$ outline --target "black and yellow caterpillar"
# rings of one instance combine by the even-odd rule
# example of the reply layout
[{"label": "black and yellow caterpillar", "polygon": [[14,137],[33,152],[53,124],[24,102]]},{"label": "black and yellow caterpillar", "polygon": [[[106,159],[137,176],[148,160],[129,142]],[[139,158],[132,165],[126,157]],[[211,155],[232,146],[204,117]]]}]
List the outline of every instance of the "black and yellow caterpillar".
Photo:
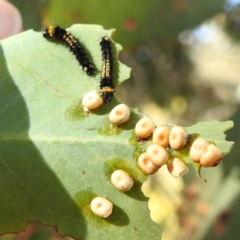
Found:
[{"label": "black and yellow caterpillar", "polygon": [[56,27],[52,26],[47,27],[43,32],[43,37],[50,40],[55,40],[60,41],[69,48],[71,52],[75,55],[77,60],[82,67],[84,72],[85,72],[89,75],[93,75],[95,73],[95,69],[92,63],[89,59],[83,47],[82,46],[73,35],[64,29],[57,26]]},{"label": "black and yellow caterpillar", "polygon": [[103,37],[100,42],[101,49],[102,53],[102,66],[101,75],[100,88],[100,92],[104,102],[106,103],[110,103],[113,97],[114,92],[115,92],[114,88],[113,77],[113,58],[112,53],[111,40],[107,37]]}]

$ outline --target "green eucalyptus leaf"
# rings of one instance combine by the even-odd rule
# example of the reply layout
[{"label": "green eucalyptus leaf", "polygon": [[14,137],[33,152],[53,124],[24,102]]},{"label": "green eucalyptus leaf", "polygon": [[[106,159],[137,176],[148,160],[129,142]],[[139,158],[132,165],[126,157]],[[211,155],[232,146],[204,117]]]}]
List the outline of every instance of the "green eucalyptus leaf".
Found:
[{"label": "green eucalyptus leaf", "polygon": [[[97,69],[97,73],[94,77],[87,76],[73,55],[63,44],[49,41],[43,38],[41,33],[30,30],[2,41],[0,47],[0,189],[1,193],[0,204],[0,234],[23,231],[30,222],[37,221],[46,225],[55,226],[61,235],[69,235],[76,239],[160,239],[161,231],[159,226],[151,221],[147,204],[147,199],[141,191],[141,184],[146,180],[146,176],[137,166],[134,156],[135,146],[129,143],[136,117],[133,113],[130,121],[117,131],[111,128],[108,118],[109,111],[116,105],[116,100],[108,105],[104,105],[89,115],[84,114],[81,105],[81,97],[90,90],[99,89],[100,74],[102,57],[99,41],[103,36],[110,36],[113,30],[104,30],[101,26],[89,25],[73,25],[68,30],[83,44]],[[129,172],[135,182],[134,188],[127,193],[122,193],[114,188],[109,180],[111,173],[116,169],[123,169]],[[114,206],[112,215],[106,219],[99,218],[92,213],[89,207],[91,200],[96,196],[103,196],[112,201]],[[114,64],[114,81],[116,86],[129,77],[130,69],[116,60]],[[113,50],[115,58],[121,49],[120,45],[113,43]]]}]

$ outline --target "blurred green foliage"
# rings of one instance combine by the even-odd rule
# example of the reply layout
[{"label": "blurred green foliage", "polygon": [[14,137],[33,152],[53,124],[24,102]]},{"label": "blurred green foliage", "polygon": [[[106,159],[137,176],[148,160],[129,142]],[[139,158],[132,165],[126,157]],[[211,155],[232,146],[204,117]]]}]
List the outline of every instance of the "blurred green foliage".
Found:
[{"label": "blurred green foliage", "polygon": [[141,1],[135,0],[130,1],[126,0],[117,1],[105,0],[98,1],[96,0],[71,0],[73,1],[63,0],[59,1],[53,0],[44,1],[36,0],[10,0],[14,5],[18,7],[23,17],[24,29],[32,28],[40,30],[40,21],[44,24],[53,24],[68,27],[75,23],[83,23],[103,25],[105,29],[113,28],[117,29],[115,36],[115,40],[121,43],[125,49],[134,47],[154,41],[160,41],[176,37],[182,30],[194,28],[204,20],[223,10],[225,0],[214,1],[204,0],[199,1],[195,0],[145,0]]},{"label": "blurred green foliage", "polygon": [[41,1],[36,0],[30,1],[32,0],[12,0],[8,1],[10,2],[17,7],[21,14],[23,22],[23,26],[24,30],[30,29],[39,30],[41,29],[41,12],[42,6]]},{"label": "blurred green foliage", "polygon": [[[17,6],[21,13],[23,18],[24,29],[34,28],[35,30],[39,30],[46,24],[60,25],[64,27],[68,27],[75,23],[82,23],[99,24],[103,25],[105,29],[114,28],[117,30],[113,39],[123,45],[124,49],[121,57],[122,61],[134,69],[130,81],[126,81],[120,89],[129,104],[140,107],[142,99],[146,96],[159,104],[170,104],[171,97],[175,95],[182,95],[190,104],[192,99],[197,99],[202,104],[200,109],[188,109],[182,120],[186,125],[195,121],[197,116],[208,107],[221,105],[222,103],[212,97],[211,90],[204,87],[197,93],[188,80],[192,65],[187,56],[183,53],[183,49],[176,38],[181,31],[188,29],[192,29],[217,13],[222,12],[225,0],[168,0],[144,0],[140,1],[136,0],[129,1],[125,0],[118,1],[104,0],[99,1],[93,0],[84,1],[78,0],[67,1],[65,0],[58,1],[54,0],[43,1],[39,0],[11,0],[12,3]],[[231,206],[222,218],[226,231],[221,236],[217,236],[210,230],[205,239],[239,239],[239,214],[238,201],[235,205]],[[232,152],[223,162],[226,177],[234,166],[238,167],[240,151],[238,145],[240,138],[240,110],[239,107],[234,117],[235,126],[226,139],[237,142]],[[235,36],[240,35],[240,30],[235,28]],[[234,25],[234,22],[230,21],[230,27]],[[198,93],[202,91],[202,96]]]},{"label": "blurred green foliage", "polygon": [[67,0],[55,1],[57,0],[49,0],[46,5],[46,9],[44,17],[44,21],[65,26],[68,26],[76,22],[81,23],[99,24],[108,29],[113,28],[117,29],[115,36],[116,41],[120,42],[124,48],[132,48],[149,42],[162,40],[177,36],[182,30],[189,28],[193,28],[205,19],[222,10],[224,0],[213,1],[205,0],[198,1],[194,0],[171,0],[167,1],[163,0],[131,0],[133,1],[125,0],[118,1],[106,0],[99,1],[95,0],[90,0],[86,1],[82,0],[72,0],[71,3]]}]

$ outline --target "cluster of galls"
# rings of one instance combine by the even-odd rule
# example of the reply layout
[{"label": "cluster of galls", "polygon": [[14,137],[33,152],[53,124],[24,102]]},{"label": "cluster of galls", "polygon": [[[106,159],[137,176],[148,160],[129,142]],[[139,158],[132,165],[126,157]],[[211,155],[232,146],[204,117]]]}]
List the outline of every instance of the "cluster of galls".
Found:
[{"label": "cluster of galls", "polygon": [[[213,144],[201,138],[197,138],[193,140],[192,136],[188,134],[185,128],[179,126],[175,126],[171,128],[160,126],[156,127],[153,121],[147,117],[143,117],[135,124],[135,133],[138,140],[145,140],[152,136],[152,143],[147,148],[145,152],[138,157],[138,164],[142,171],[150,175],[156,173],[160,167],[166,164],[169,172],[174,177],[181,177],[189,171],[188,166],[180,157],[175,156],[175,153],[185,149],[192,160],[205,167],[210,167],[215,166],[219,163],[223,156],[222,152]],[[128,191],[133,187],[134,182],[131,176],[126,172],[120,169],[113,172],[111,176],[111,182],[115,188],[123,192]],[[103,197],[98,197],[93,199],[90,206],[93,213],[101,217],[106,218],[112,213],[113,205],[111,201]],[[130,109],[124,104],[119,104],[112,109],[109,115],[110,122],[118,126],[129,120],[130,114]],[[85,95],[82,101],[83,106],[87,111],[99,107],[103,102],[97,91],[92,91]]]},{"label": "cluster of galls", "polygon": [[176,156],[175,157],[171,150],[180,151],[186,147],[186,144],[190,147],[189,155],[192,160],[196,162],[200,163],[200,165],[206,167],[210,167],[218,165],[221,160],[223,156],[222,152],[213,144],[201,138],[196,138],[189,146],[188,141],[192,141],[191,136],[187,132],[185,128],[179,126],[175,126],[171,128],[165,127],[156,127],[153,121],[146,116],[138,121],[135,127],[135,132],[138,139],[146,139],[152,135],[152,144],[147,147],[146,151],[139,156],[138,161],[139,166],[145,173],[149,174],[153,174],[158,171],[159,168],[165,164],[167,164],[168,170],[172,176],[177,177],[183,176],[185,174],[189,171],[187,164],[183,160]]},{"label": "cluster of galls", "polygon": [[203,166],[206,167],[210,167],[217,166],[220,162],[223,156],[222,152],[214,145],[202,138],[197,138],[193,143],[190,149],[190,158],[194,161],[199,163]]}]

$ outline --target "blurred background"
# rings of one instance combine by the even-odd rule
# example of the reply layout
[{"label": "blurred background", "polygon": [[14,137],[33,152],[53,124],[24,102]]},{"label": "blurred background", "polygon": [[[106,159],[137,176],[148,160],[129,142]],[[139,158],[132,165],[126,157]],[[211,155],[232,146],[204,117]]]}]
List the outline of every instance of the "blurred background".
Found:
[{"label": "blurred background", "polygon": [[[240,147],[240,110],[239,106],[240,98],[240,0],[141,0],[123,0],[119,1],[105,0],[70,0],[10,0],[18,8],[22,16],[24,30],[31,29],[41,31],[43,27],[52,24],[67,27],[75,23],[94,24],[103,25],[105,29],[116,28],[113,39],[122,45],[123,49],[118,59],[132,68],[131,78],[118,87],[117,98],[130,106],[139,108],[139,111],[167,122],[184,126],[189,126],[199,121],[219,120],[223,121],[230,119],[234,121],[235,127],[227,133],[229,141],[235,141],[235,146],[232,151],[217,168],[208,169],[201,174],[208,179],[207,185],[198,179],[193,169],[184,179],[173,179],[163,168],[155,175],[150,177],[144,186],[144,191],[151,196],[150,206],[151,212],[151,217],[161,225],[164,240],[214,239],[240,239],[239,223],[240,219],[240,209],[238,205],[240,198],[239,165]],[[53,228],[45,227],[38,223],[30,223],[25,233],[0,236],[0,240],[49,240],[62,239],[56,232]],[[66,237],[62,238],[68,240],[72,238]]]}]

